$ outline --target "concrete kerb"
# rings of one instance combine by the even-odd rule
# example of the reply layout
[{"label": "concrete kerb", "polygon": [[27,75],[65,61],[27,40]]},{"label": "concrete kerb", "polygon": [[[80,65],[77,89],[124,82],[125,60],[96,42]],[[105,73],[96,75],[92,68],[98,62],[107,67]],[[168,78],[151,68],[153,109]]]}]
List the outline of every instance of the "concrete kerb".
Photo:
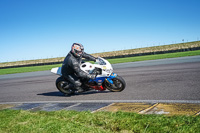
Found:
[{"label": "concrete kerb", "polygon": [[31,102],[27,103],[0,103],[0,110],[7,109],[19,110],[40,111],[40,110],[45,111],[69,110],[84,111],[90,111],[93,113],[101,111],[118,112],[116,111],[133,112],[141,114],[155,114],[176,115],[188,115],[199,116],[200,114],[200,103],[186,103],[174,102],[170,103],[162,102],[158,102],[154,103],[150,102],[42,102]]}]

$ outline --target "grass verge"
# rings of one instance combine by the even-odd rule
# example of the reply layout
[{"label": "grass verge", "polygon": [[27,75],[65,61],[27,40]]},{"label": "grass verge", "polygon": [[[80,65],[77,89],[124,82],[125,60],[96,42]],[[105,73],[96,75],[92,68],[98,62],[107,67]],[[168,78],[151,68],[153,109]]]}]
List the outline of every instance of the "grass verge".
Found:
[{"label": "grass verge", "polygon": [[37,132],[46,133],[50,132],[75,133],[73,132],[79,133],[88,132],[97,133],[122,132],[126,133],[133,132],[146,132],[150,133],[159,132],[165,133],[165,132],[194,133],[200,132],[200,116],[193,117],[195,116],[175,116],[153,115],[143,115],[134,113],[120,112],[114,112],[116,113],[108,112],[98,112],[94,113],[88,112],[66,111],[42,112],[33,112],[18,110],[0,110],[0,132],[4,133],[17,132],[24,132],[39,133]]},{"label": "grass verge", "polygon": [[184,57],[189,56],[193,56],[200,55],[200,50],[196,50],[198,51],[190,51],[184,52],[168,53],[164,54],[150,55],[143,56],[129,57],[124,58],[108,59],[108,61],[112,64],[120,63],[131,62],[141,61],[150,60],[162,59],[171,58]]},{"label": "grass verge", "polygon": [[[200,55],[200,50],[197,50],[195,51],[180,52],[174,53],[161,54],[153,55],[140,56],[134,57],[119,58],[113,59],[108,59],[108,61],[112,64],[120,63],[131,62],[139,61],[150,60],[162,59],[169,58],[183,57],[187,56],[191,56]],[[30,72],[39,71],[50,70],[51,68],[61,66],[61,64],[56,64],[58,65],[50,65],[40,66],[24,67],[14,68],[0,69],[0,75],[8,74],[19,73]]]},{"label": "grass verge", "polygon": [[61,64],[57,64],[55,65],[51,65],[37,66],[23,67],[14,68],[0,69],[0,75],[10,74],[19,73],[30,72],[41,71],[50,70],[52,68],[61,66]]}]

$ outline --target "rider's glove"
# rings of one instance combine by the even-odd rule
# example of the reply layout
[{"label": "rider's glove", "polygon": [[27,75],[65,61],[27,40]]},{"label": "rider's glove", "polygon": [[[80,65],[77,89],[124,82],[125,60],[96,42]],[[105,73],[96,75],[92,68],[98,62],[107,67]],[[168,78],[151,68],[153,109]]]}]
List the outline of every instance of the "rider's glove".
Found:
[{"label": "rider's glove", "polygon": [[99,59],[97,57],[95,62],[98,63],[99,63]]},{"label": "rider's glove", "polygon": [[90,79],[94,80],[96,77],[96,75],[94,74],[90,74],[89,77]]}]

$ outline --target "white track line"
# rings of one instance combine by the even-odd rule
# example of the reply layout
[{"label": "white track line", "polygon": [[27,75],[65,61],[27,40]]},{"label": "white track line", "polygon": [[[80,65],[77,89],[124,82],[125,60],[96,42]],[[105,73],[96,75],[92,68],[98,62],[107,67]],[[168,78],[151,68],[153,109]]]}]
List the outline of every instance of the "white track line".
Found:
[{"label": "white track line", "polygon": [[13,104],[28,103],[190,103],[199,104],[200,102],[200,100],[72,100],[70,101],[30,101],[14,102],[0,102],[0,104]]}]

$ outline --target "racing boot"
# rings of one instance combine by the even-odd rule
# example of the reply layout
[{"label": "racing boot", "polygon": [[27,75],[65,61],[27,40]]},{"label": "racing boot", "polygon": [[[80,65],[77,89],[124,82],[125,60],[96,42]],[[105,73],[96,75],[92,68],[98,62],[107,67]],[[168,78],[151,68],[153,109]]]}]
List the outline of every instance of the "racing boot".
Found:
[{"label": "racing boot", "polygon": [[75,94],[79,94],[83,92],[84,90],[80,87],[76,87],[76,89]]},{"label": "racing boot", "polygon": [[83,90],[85,91],[89,91],[93,89],[88,85],[86,84],[82,84],[81,88],[85,89]]}]

